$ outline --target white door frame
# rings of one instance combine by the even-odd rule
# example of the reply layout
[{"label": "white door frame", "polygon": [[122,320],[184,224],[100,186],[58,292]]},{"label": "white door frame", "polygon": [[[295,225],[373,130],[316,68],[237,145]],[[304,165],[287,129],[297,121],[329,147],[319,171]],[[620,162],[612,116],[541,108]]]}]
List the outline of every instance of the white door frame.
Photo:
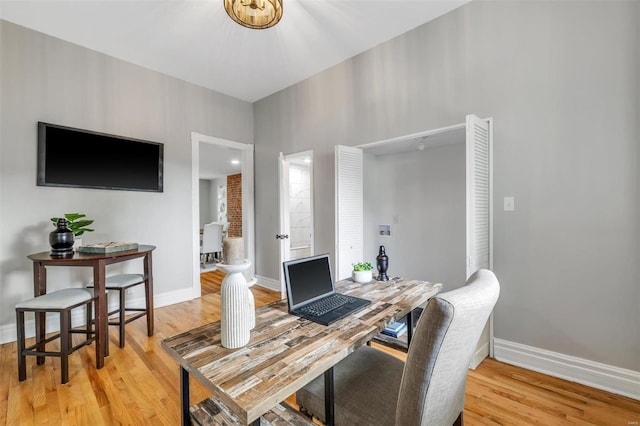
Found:
[{"label": "white door frame", "polygon": [[459,124],[430,130],[388,139],[359,145],[354,147],[357,148],[366,149],[409,140],[426,137],[455,130],[462,129],[466,129],[466,123]]},{"label": "white door frame", "polygon": [[242,195],[242,229],[246,258],[252,263],[248,275],[251,281],[255,275],[255,252],[254,187],[254,145],[241,143],[202,134],[195,132],[191,132],[192,152],[192,245],[193,273],[192,298],[201,297],[200,277],[199,212],[199,144],[202,142],[222,147],[235,149],[241,151]]}]

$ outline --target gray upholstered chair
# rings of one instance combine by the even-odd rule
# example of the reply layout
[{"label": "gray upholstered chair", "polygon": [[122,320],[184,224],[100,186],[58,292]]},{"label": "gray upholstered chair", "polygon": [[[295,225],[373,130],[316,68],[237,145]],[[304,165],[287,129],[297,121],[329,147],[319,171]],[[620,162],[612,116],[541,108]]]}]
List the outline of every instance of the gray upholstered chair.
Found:
[{"label": "gray upholstered chair", "polygon": [[[405,363],[398,359],[374,348],[363,346],[338,364],[334,369],[334,401],[335,425],[392,425],[401,426],[462,424],[466,378],[469,364],[484,326],[499,296],[499,284],[494,274],[488,270],[479,270],[471,276],[464,287],[438,295],[429,301],[417,324]],[[319,377],[296,393],[296,401],[303,411],[324,421],[324,377]]]}]

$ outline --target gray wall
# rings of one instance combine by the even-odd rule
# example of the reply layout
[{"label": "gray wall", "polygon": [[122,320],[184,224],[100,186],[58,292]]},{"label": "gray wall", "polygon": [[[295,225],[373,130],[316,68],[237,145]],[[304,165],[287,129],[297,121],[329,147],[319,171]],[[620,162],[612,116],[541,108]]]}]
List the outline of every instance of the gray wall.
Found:
[{"label": "gray wall", "polygon": [[[640,371],[640,229],[640,178],[638,170],[640,130],[640,62],[640,2],[490,2],[474,1],[444,16],[254,104],[256,159],[257,274],[278,277],[278,246],[273,236],[277,231],[277,153],[314,149],[315,209],[317,253],[334,249],[334,144],[355,145],[460,123],[468,113],[494,118],[494,204],[495,270],[503,287],[495,315],[495,337],[629,369]],[[502,212],[502,196],[515,195],[516,211]]]},{"label": "gray wall", "polygon": [[[365,154],[364,171],[364,245],[365,260],[374,264],[380,245],[384,245],[389,259],[388,276],[400,276],[443,283],[445,291],[457,288],[464,284],[466,277],[466,173],[465,143],[463,138],[460,143],[389,155],[375,156]],[[379,236],[378,225],[391,225],[391,236]]]},{"label": "gray wall", "polygon": [[[48,250],[49,217],[75,211],[86,213],[94,221],[96,231],[83,237],[84,242],[115,241],[121,240],[157,245],[154,255],[155,294],[159,295],[177,290],[188,290],[193,284],[192,228],[191,131],[245,143],[253,143],[252,105],[48,36],[0,20],[1,100],[0,141],[0,331],[15,330],[14,304],[33,295],[32,265],[26,256],[31,253]],[[35,186],[37,121],[43,121],[164,143],[164,193],[42,187]],[[49,289],[82,285],[91,275],[86,268],[48,268]],[[135,261],[123,266],[112,265],[107,273],[123,268],[140,271],[142,263]],[[73,154],[69,153],[70,164],[73,168]]]},{"label": "gray wall", "polygon": [[215,216],[215,206],[214,204],[217,200],[212,193],[215,189],[212,180],[204,179],[199,179],[199,226],[201,230],[205,224],[209,223],[217,219]]}]

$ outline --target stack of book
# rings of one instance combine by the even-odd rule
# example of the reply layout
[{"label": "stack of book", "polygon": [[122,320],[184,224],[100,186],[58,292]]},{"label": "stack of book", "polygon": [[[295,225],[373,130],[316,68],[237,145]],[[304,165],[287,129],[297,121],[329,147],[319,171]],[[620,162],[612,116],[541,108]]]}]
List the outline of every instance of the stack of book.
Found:
[{"label": "stack of book", "polygon": [[399,321],[387,325],[387,327],[381,332],[384,334],[392,337],[397,338],[405,334],[407,330],[407,326],[405,322]]},{"label": "stack of book", "polygon": [[78,247],[77,251],[82,253],[97,254],[106,254],[123,251],[134,250],[138,250],[138,244],[129,242],[105,242],[103,243],[99,243],[84,245]]}]

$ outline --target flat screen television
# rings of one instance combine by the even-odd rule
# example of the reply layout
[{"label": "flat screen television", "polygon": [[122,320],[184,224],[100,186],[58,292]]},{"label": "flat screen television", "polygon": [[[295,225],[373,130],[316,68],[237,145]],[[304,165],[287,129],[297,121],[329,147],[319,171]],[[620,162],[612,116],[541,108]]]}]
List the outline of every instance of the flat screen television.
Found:
[{"label": "flat screen television", "polygon": [[163,144],[159,143],[84,130],[46,123],[38,122],[37,186],[75,187],[122,190],[163,192]]}]

